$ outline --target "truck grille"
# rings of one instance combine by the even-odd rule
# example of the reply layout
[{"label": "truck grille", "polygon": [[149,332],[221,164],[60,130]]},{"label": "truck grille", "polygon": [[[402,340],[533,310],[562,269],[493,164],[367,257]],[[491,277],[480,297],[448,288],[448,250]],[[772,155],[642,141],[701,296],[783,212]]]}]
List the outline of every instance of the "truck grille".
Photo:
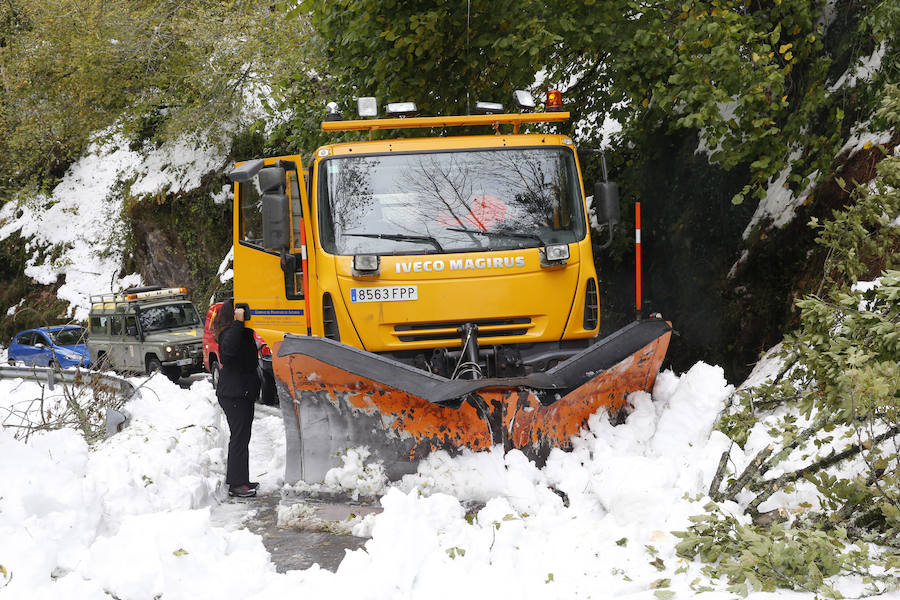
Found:
[{"label": "truck grille", "polygon": [[[450,322],[401,324],[394,326],[394,333],[400,341],[405,342],[438,341],[445,340],[459,340],[460,335],[456,330],[467,321],[456,321]],[[491,319],[470,321],[478,326],[478,338],[518,336],[526,334],[533,325],[531,319],[526,317]]]}]

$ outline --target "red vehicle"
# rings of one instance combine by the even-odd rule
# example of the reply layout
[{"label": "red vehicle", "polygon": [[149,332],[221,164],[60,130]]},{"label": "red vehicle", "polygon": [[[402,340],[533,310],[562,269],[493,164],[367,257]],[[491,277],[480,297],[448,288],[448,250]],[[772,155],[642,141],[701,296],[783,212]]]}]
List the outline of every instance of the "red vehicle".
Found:
[{"label": "red vehicle", "polygon": [[[278,401],[272,367],[272,358],[271,351],[266,343],[255,331],[254,334],[255,340],[258,348],[259,356],[258,370],[261,382],[260,402],[267,405],[277,405]],[[206,370],[211,374],[213,386],[217,387],[221,364],[219,360],[218,344],[212,333],[211,324],[221,304],[217,303],[210,306],[205,319],[203,338],[203,363]]]}]

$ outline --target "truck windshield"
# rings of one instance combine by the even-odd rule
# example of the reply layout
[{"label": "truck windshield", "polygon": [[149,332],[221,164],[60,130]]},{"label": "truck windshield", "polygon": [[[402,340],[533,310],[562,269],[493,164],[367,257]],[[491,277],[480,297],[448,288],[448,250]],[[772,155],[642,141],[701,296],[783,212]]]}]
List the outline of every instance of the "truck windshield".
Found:
[{"label": "truck windshield", "polygon": [[513,249],[579,241],[586,231],[580,185],[571,148],[521,148],[335,157],[321,162],[319,218],[323,249],[332,253],[346,255],[361,253],[404,254]]},{"label": "truck windshield", "polygon": [[146,333],[151,331],[198,325],[200,323],[198,314],[194,306],[190,303],[174,303],[176,304],[160,305],[142,308],[139,316],[142,331]]}]

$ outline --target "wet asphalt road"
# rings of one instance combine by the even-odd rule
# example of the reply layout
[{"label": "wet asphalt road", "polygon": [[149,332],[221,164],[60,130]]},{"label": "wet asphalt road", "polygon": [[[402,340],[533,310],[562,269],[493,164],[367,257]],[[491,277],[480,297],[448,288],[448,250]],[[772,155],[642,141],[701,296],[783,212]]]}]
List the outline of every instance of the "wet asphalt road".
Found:
[{"label": "wet asphalt road", "polygon": [[344,557],[347,550],[355,550],[362,547],[368,539],[349,535],[317,531],[310,531],[291,528],[278,528],[277,523],[277,508],[282,499],[279,493],[262,495],[249,500],[231,500],[235,503],[246,504],[248,511],[254,513],[243,524],[248,530],[261,536],[264,545],[269,552],[278,572],[307,569],[314,564],[333,572],[337,569]]},{"label": "wet asphalt road", "polygon": [[[282,500],[280,492],[272,494],[263,494],[251,499],[228,499],[240,513],[246,508],[246,516],[242,521],[242,526],[261,537],[264,545],[269,552],[278,572],[307,569],[315,564],[334,573],[348,550],[355,550],[362,547],[368,539],[346,534],[338,534],[322,531],[313,531],[294,528],[281,528],[277,526],[277,509]],[[197,373],[179,380],[179,386],[187,390],[196,381],[210,377],[205,373]],[[341,520],[343,515],[334,519]]]}]

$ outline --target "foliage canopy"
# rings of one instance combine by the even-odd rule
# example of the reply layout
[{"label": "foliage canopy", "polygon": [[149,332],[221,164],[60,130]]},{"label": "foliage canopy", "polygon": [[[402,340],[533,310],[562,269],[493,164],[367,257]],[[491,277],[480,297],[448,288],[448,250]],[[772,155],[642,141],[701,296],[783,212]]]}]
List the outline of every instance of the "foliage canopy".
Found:
[{"label": "foliage canopy", "polygon": [[898,61],[890,34],[900,23],[896,1],[827,4],[802,0],[751,2],[743,0],[704,0],[650,4],[638,0],[526,2],[454,3],[438,0],[410,2],[371,0],[304,0],[301,8],[310,12],[328,71],[335,76],[334,92],[348,104],[354,96],[375,95],[383,101],[414,99],[425,114],[462,112],[477,99],[509,102],[512,89],[562,87],[575,118],[583,119],[580,143],[596,142],[604,115],[612,115],[625,126],[631,142],[647,142],[660,128],[697,130],[712,159],[728,169],[740,164],[750,165],[751,181],[733,201],[741,202],[748,193],[763,198],[767,182],[791,162],[794,173],[790,184],[803,188],[811,175],[827,173],[851,123],[872,108],[873,97],[859,86],[830,89],[840,75],[835,66],[846,66],[871,53],[881,53],[885,77],[896,77]]}]

